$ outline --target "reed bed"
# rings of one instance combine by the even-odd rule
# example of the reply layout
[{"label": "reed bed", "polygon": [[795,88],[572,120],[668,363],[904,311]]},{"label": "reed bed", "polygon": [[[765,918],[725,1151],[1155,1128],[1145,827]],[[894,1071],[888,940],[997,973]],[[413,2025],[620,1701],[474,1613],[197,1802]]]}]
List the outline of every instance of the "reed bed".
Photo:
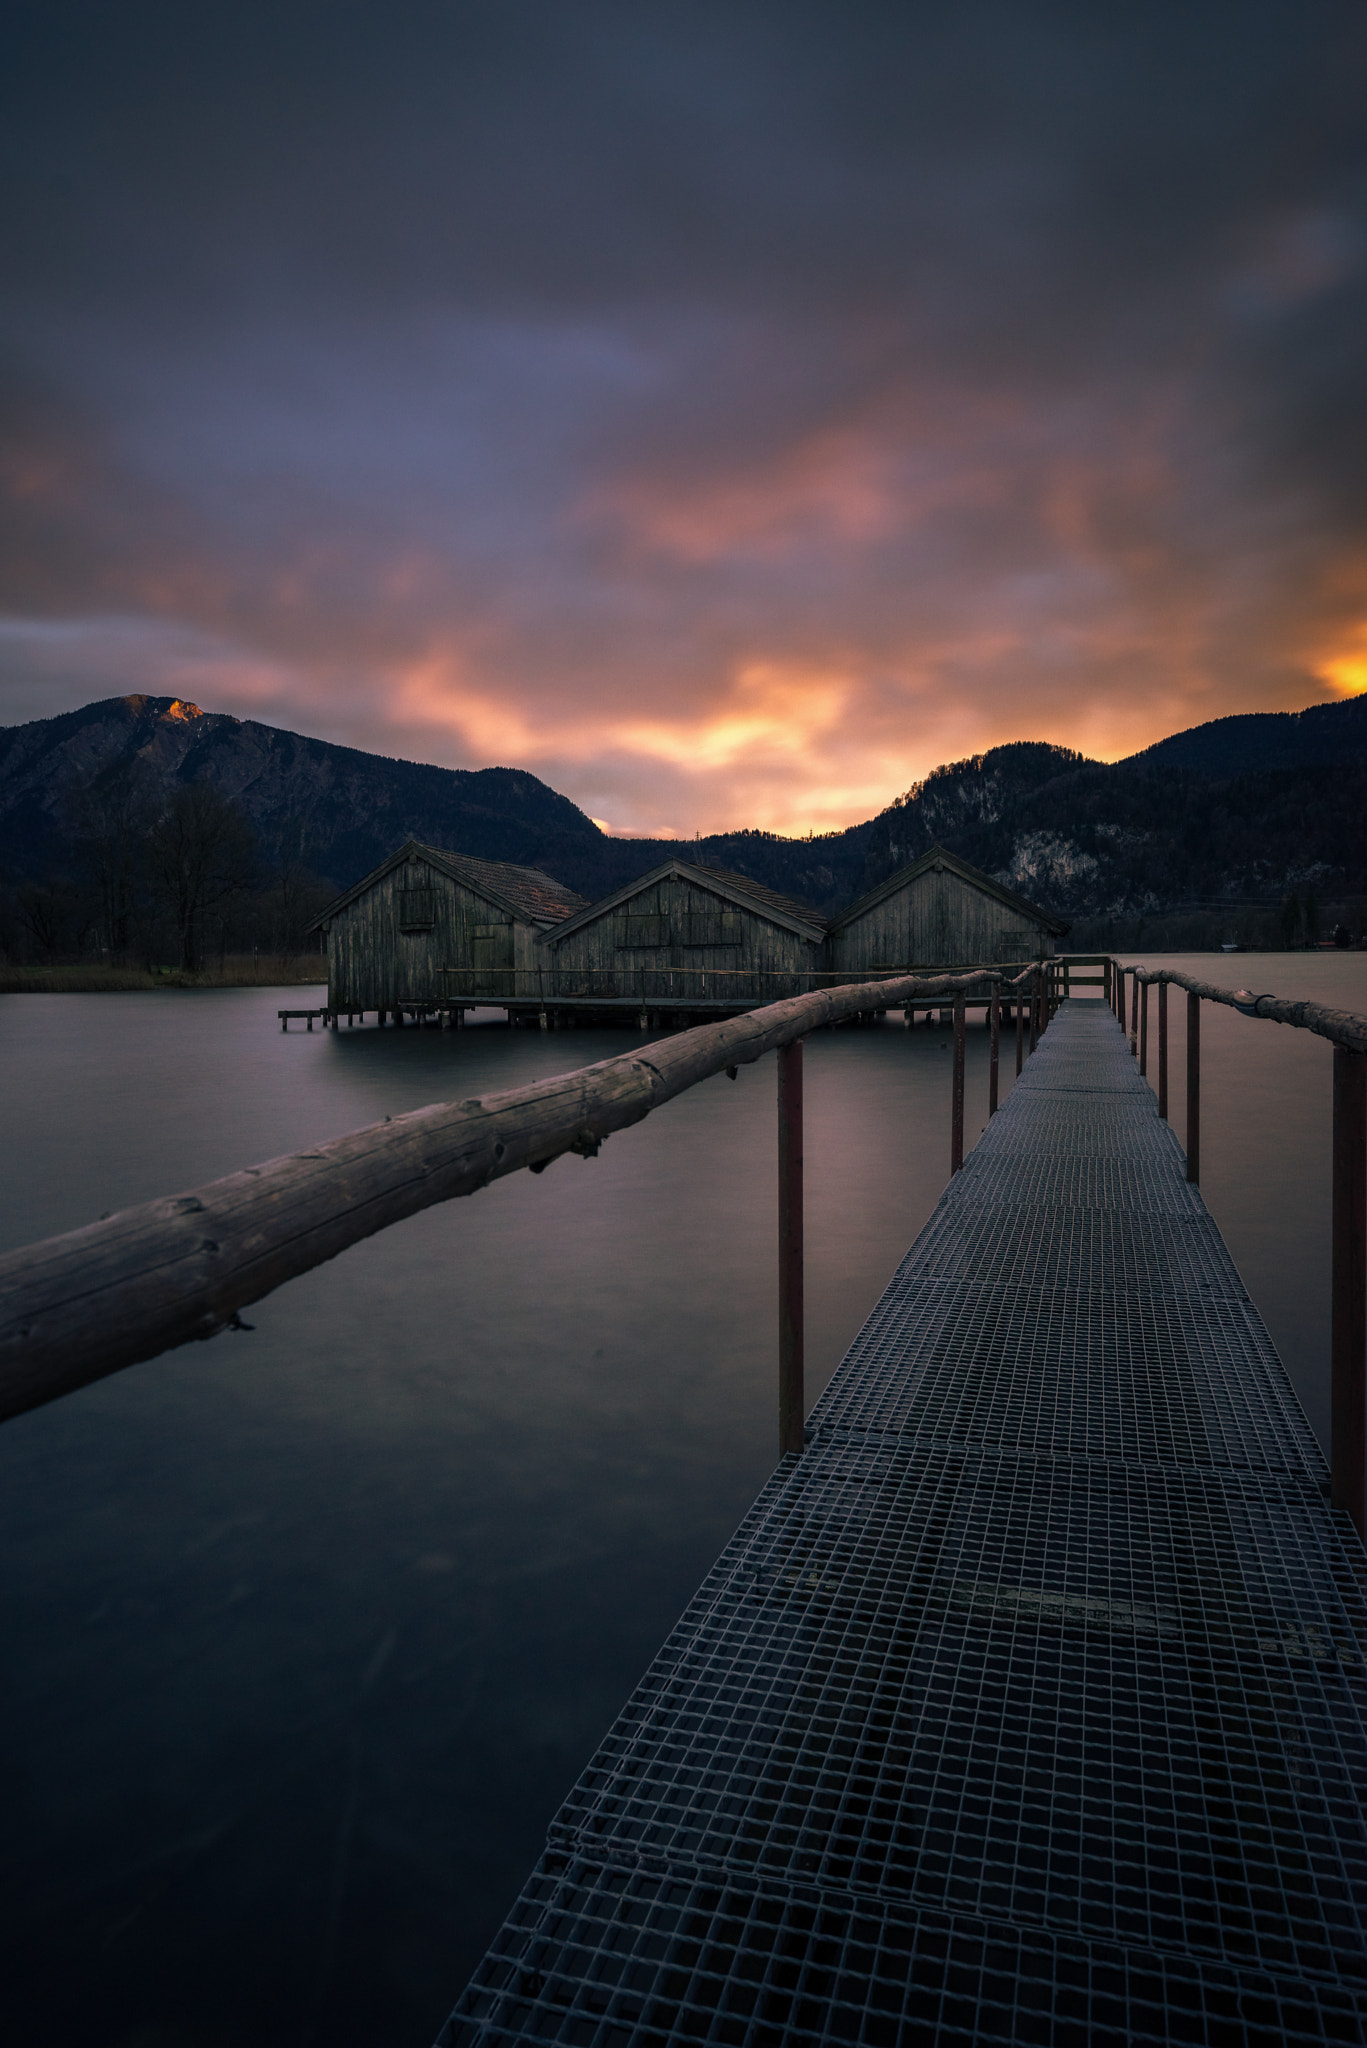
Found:
[{"label": "reed bed", "polygon": [[0,994],[37,993],[41,994],[119,992],[167,989],[323,985],[327,978],[326,961],[316,953],[301,956],[255,955],[228,955],[194,973],[163,966],[112,965],[92,962],[36,966],[8,963],[0,964]]}]

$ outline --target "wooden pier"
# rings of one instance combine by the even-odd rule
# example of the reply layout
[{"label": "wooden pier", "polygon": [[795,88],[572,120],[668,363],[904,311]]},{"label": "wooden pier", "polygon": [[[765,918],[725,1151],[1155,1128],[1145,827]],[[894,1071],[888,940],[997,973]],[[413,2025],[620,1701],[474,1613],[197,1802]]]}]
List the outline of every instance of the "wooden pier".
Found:
[{"label": "wooden pier", "polygon": [[1104,1002],[1066,1001],[808,1419],[804,1447],[786,1456],[563,1805],[542,1860],[440,2037],[442,2048],[531,2041],[603,2048],[829,2043],[1362,2042],[1367,2034],[1367,1558],[1272,1346],[1126,1040],[1123,976],[1106,969]]}]

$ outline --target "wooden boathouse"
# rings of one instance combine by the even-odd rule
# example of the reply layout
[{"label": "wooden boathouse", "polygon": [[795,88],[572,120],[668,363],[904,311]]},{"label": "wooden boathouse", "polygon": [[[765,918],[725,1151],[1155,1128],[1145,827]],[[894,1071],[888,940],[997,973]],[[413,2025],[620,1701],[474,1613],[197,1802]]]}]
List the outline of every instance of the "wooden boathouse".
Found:
[{"label": "wooden boathouse", "polygon": [[410,841],[326,908],[314,927],[328,936],[329,1010],[333,1018],[372,1010],[395,1015],[487,1002],[499,1004],[536,993],[537,940],[545,929],[586,908],[582,898],[538,869],[479,859]]},{"label": "wooden boathouse", "polygon": [[829,965],[837,981],[867,973],[907,972],[912,965],[1023,963],[1052,956],[1070,925],[1024,898],[943,847],[935,846],[913,863],[904,866],[837,917],[829,927]]},{"label": "wooden boathouse", "polygon": [[725,1013],[806,992],[818,984],[825,968],[826,925],[814,910],[747,877],[675,858],[664,862],[598,902],[576,910],[536,937],[546,1003],[643,1013]]},{"label": "wooden boathouse", "polygon": [[915,967],[1023,965],[1052,956],[1069,925],[941,847],[900,870],[830,923],[815,909],[747,876],[674,856],[592,904],[537,869],[486,861],[410,841],[328,907],[314,926],[328,934],[329,986],[327,1010],[279,1013],[333,1022],[375,1011],[380,1019],[459,1022],[470,1007],[503,1007],[512,1023],[630,1022],[644,1028],[736,1013],[838,982],[909,972]]}]

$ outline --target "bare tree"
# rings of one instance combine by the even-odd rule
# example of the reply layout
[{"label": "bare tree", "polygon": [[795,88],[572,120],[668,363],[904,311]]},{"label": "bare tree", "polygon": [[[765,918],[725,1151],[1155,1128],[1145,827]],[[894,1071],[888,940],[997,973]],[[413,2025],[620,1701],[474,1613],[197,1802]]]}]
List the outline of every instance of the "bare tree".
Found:
[{"label": "bare tree", "polygon": [[162,793],[156,778],[143,762],[136,760],[118,761],[74,792],[67,807],[77,861],[85,877],[100,938],[113,961],[125,960],[131,948],[134,921],[143,884],[146,852]]},{"label": "bare tree", "polygon": [[287,861],[276,872],[272,879],[270,894],[273,949],[283,959],[305,951],[310,925],[336,894],[336,889],[301,864]]},{"label": "bare tree", "polygon": [[204,926],[207,915],[249,891],[257,878],[256,836],[238,808],[210,783],[195,782],[176,789],[150,832],[147,844],[148,865],[154,886],[172,916],[179,937],[182,968],[194,972],[202,963]]},{"label": "bare tree", "polygon": [[29,950],[50,963],[61,953],[78,949],[82,923],[80,899],[77,892],[65,878],[57,877],[43,882],[23,882],[17,891],[16,908],[19,923],[29,942]]}]

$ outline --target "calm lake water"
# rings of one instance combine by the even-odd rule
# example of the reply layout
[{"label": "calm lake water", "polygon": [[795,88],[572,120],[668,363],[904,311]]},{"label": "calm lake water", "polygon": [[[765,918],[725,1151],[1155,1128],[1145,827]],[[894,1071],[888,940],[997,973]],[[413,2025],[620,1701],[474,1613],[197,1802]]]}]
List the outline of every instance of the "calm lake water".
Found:
[{"label": "calm lake water", "polygon": [[[153,1361],[0,1429],[4,1949],[0,2003],[7,2036],[36,2048],[99,2040],[120,2048],[426,2048],[539,1849],[556,1804],[775,1459],[774,1061],[704,1084],[585,1161],[570,1158],[401,1224],[250,1310],[254,1328]],[[280,1033],[274,1011],[306,994],[255,990],[0,999],[5,1144],[0,1243],[8,1248],[434,1100],[509,1086],[630,1049],[629,1033]],[[1203,1188],[1322,1439],[1327,1429],[1330,1047],[1308,1035],[1207,1007],[1203,1017]],[[814,1398],[939,1196],[949,1165],[948,1033],[891,1025],[816,1036],[807,1047],[809,1399]],[[1367,1010],[1367,955],[1163,959],[1220,981]],[[986,1119],[986,1032],[971,1032],[969,1137]],[[1184,1004],[1173,1003],[1173,1119],[1181,1135]]]}]

